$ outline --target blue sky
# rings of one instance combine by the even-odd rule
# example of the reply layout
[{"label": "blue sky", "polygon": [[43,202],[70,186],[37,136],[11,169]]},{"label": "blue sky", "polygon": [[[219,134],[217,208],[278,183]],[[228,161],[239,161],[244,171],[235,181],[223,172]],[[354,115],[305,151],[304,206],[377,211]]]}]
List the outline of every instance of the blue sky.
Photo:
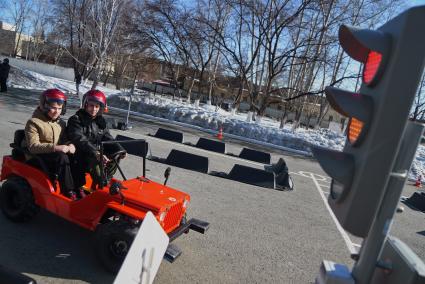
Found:
[{"label": "blue sky", "polygon": [[410,0],[410,1],[412,4],[412,6],[421,5],[425,5],[425,0]]}]

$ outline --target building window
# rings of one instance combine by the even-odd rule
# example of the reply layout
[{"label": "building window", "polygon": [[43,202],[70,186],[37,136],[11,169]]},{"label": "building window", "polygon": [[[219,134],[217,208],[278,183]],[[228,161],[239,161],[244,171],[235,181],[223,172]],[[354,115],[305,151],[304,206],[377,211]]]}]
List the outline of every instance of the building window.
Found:
[{"label": "building window", "polygon": [[333,116],[331,114],[329,117],[329,122],[332,122],[333,120]]}]

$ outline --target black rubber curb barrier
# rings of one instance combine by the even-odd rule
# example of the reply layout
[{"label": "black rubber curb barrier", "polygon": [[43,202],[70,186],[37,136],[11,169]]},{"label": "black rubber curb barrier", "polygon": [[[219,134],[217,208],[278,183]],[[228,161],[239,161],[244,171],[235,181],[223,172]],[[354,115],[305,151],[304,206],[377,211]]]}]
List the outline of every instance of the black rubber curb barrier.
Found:
[{"label": "black rubber curb barrier", "polygon": [[121,121],[119,122],[117,122],[117,129],[122,130],[127,130],[127,124],[125,122]]},{"label": "black rubber curb barrier", "polygon": [[151,160],[158,162],[165,163],[174,166],[203,173],[208,173],[209,169],[209,159],[206,157],[185,152],[173,149],[169,154],[167,158],[163,159],[156,157],[151,157]]},{"label": "black rubber curb barrier", "polygon": [[227,174],[223,172],[217,172],[213,171],[208,174],[223,178],[225,178],[261,187],[269,188],[282,191],[288,191],[294,189],[294,185],[291,177],[290,177],[286,163],[282,157],[276,164],[264,166],[265,170],[250,167],[238,164],[235,164],[231,171]]},{"label": "black rubber curb barrier", "polygon": [[275,180],[277,189],[282,190],[293,190],[294,188],[294,184],[290,175],[287,173],[286,173],[283,172],[277,175],[276,174]]},{"label": "black rubber curb barrier", "polygon": [[183,133],[162,128],[159,128],[155,134],[154,137],[162,139],[180,143],[183,143]]},{"label": "black rubber curb barrier", "polygon": [[420,211],[425,212],[425,192],[414,192],[411,197],[404,200],[404,203],[410,207],[414,207],[412,208]]},{"label": "black rubber curb barrier", "polygon": [[209,169],[209,159],[206,157],[185,152],[173,149],[168,156],[165,163],[182,168],[200,172],[204,173],[208,173]]},{"label": "black rubber curb barrier", "polygon": [[236,163],[227,176],[227,178],[237,181],[249,184],[268,188],[277,189],[275,181],[275,173],[267,171],[242,165]]},{"label": "black rubber curb barrier", "polygon": [[224,142],[212,140],[204,138],[199,138],[195,147],[219,153],[223,153],[224,154],[226,150],[225,144]]},{"label": "black rubber curb barrier", "polygon": [[108,128],[111,129],[116,129],[118,128],[117,124],[117,120],[115,118],[107,117],[109,118],[105,118],[107,125]]},{"label": "black rubber curb barrier", "polygon": [[270,164],[271,158],[271,157],[270,153],[268,153],[260,151],[247,148],[243,148],[239,155],[239,157],[245,159],[257,162],[268,164]]},{"label": "black rubber curb barrier", "polygon": [[265,165],[264,168],[267,171],[272,172],[275,174],[275,178],[276,186],[281,189],[284,190],[292,190],[294,189],[294,185],[291,177],[290,177],[288,168],[284,159],[280,158],[278,162],[276,164],[270,165]]},{"label": "black rubber curb barrier", "polygon": [[[141,145],[136,145],[132,143],[126,143],[120,144],[127,152],[128,154],[135,155],[141,157],[147,157],[148,150],[149,146],[149,145],[145,140],[145,149],[142,148],[144,147],[137,147]],[[136,140],[133,138],[121,135],[117,135],[115,139],[118,141],[127,140]]]}]

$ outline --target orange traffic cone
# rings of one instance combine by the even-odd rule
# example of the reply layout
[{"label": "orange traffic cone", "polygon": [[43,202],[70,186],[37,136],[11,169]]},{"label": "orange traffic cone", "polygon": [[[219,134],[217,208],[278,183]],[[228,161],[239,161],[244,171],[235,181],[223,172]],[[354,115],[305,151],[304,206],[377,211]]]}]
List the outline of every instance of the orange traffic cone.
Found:
[{"label": "orange traffic cone", "polygon": [[415,183],[415,187],[422,187],[421,183],[421,179],[422,177],[423,176],[419,175]]},{"label": "orange traffic cone", "polygon": [[221,126],[217,135],[217,138],[220,140],[224,139],[223,138],[223,130]]}]

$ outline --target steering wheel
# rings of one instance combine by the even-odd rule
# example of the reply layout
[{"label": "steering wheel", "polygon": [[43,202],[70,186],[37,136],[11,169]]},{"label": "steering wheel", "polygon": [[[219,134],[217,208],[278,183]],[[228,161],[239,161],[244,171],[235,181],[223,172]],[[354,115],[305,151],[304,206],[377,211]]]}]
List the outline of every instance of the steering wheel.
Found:
[{"label": "steering wheel", "polygon": [[124,149],[121,149],[109,155],[111,158],[112,159],[114,160],[121,156],[122,156],[128,152]]}]

